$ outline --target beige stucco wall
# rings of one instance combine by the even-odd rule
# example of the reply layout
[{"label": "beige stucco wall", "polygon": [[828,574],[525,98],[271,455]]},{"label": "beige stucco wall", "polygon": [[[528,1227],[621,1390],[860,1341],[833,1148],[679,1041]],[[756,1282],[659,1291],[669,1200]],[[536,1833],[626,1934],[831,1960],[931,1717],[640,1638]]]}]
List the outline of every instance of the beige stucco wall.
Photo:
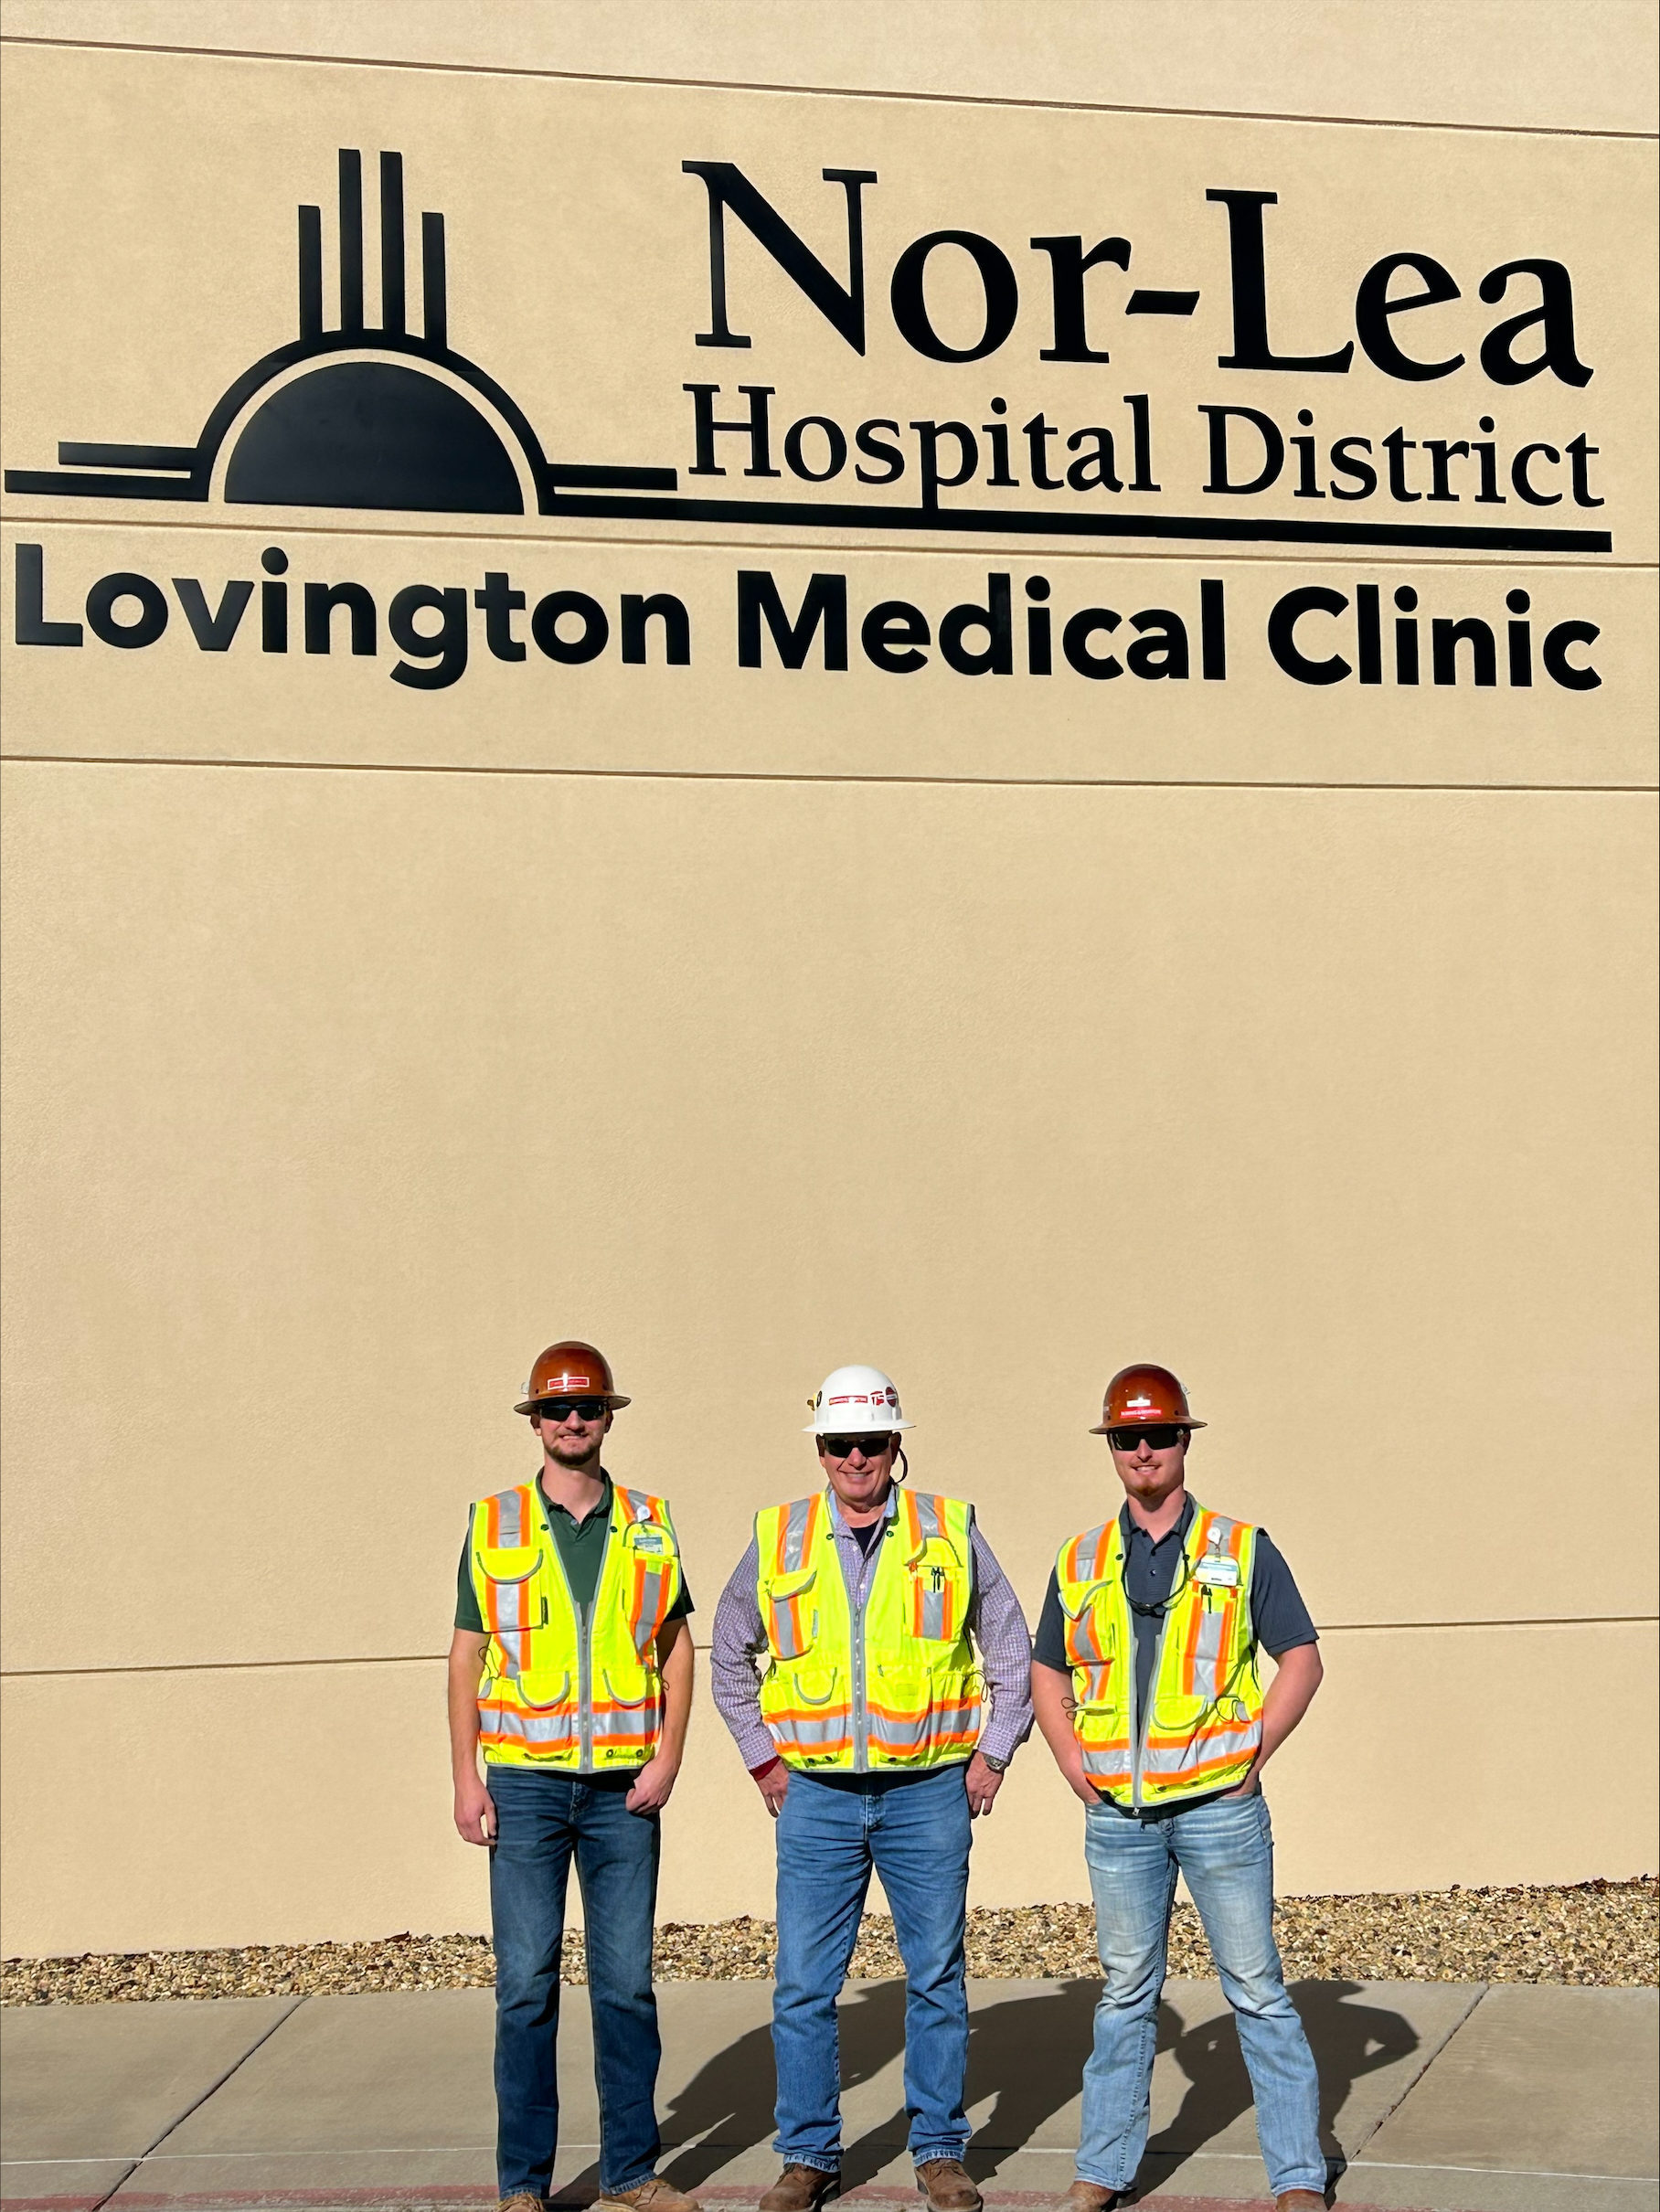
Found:
[{"label": "beige stucco wall", "polygon": [[[1479,343],[1481,272],[1508,254],[1558,251],[1596,376],[1584,393],[1547,378],[1504,398],[1506,432],[1559,442],[1589,424],[1612,556],[1016,541],[691,524],[198,508],[7,495],[5,1500],[7,1951],[253,1941],[484,1925],[483,1872],[448,1818],[439,1660],[466,1499],[524,1472],[525,1440],[508,1409],[529,1356],[561,1333],[608,1347],[633,1405],[618,1420],[614,1470],[673,1500],[706,1634],[754,1507],[812,1480],[800,1407],[823,1371],[871,1358],[899,1377],[921,1481],[967,1495],[1034,1614],[1056,1545],[1102,1513],[1109,1468],[1087,1430],[1106,1374],[1129,1356],[1170,1361],[1210,1422],[1193,1461],[1206,1499],[1262,1521],[1288,1553],[1325,1633],[1329,1683],[1272,1783],[1283,1885],[1296,1890],[1628,1875],[1654,1864],[1652,114],[1631,104],[1638,11],[1538,9],[1538,44],[1501,69],[1474,12],[1455,39],[1435,10],[1283,10],[1284,50],[1266,66],[1141,10],[1112,55],[1056,80],[1060,10],[1020,53],[946,35],[961,11],[913,8],[899,43],[858,25],[824,58],[822,15],[708,9],[710,55],[685,51],[685,16],[640,28],[626,56],[604,47],[591,10],[506,10],[462,45],[449,12],[262,10],[261,57],[189,7],[13,6],[7,55],[6,464],[49,466],[59,439],[188,439],[230,378],[292,329],[295,201],[331,191],[335,148],[400,146],[410,205],[447,210],[453,342],[489,366],[566,459],[687,460],[682,381],[767,381],[846,420],[974,410],[995,390],[1080,422],[1100,384],[1169,396],[1166,482],[1201,469],[1192,401],[1236,399],[1210,326],[1114,326],[1112,368],[918,366],[888,330],[855,362],[758,255],[741,264],[752,354],[692,346],[708,282],[698,191],[682,157],[729,157],[764,175],[803,229],[824,221],[819,168],[857,158],[883,175],[868,219],[872,265],[928,226],[976,218],[1011,245],[1110,206],[1148,281],[1221,282],[1203,188],[1217,180],[1272,185],[1289,230],[1279,268],[1325,346],[1367,262],[1398,246],[1455,264],[1455,344]],[[143,653],[13,643],[11,543],[45,546],[50,617],[112,570],[257,579],[280,538],[295,584],[350,574],[383,606],[400,583],[676,591],[692,611],[693,665],[490,660],[475,634],[466,676],[443,691],[390,686],[389,660],[197,653],[177,612]],[[855,610],[903,596],[935,614],[1042,565],[1059,607],[1192,607],[1203,578],[1229,596],[1227,688],[737,670],[732,576],[771,566],[793,600],[814,569],[845,574]],[[1425,616],[1484,612],[1525,581],[1540,620],[1594,621],[1597,691],[1293,686],[1259,647],[1268,609],[1294,582],[1419,590]],[[770,1828],[712,1708],[668,1819],[664,1913],[681,1920],[767,1910]],[[1070,1804],[1038,1747],[1020,1761],[975,1851],[982,1902],[1082,1894]],[[1378,435],[1415,408],[1431,434],[1470,436],[1475,390],[1393,388],[1367,366],[1312,396]],[[1391,79],[1345,25],[1393,23]],[[1245,402],[1290,414],[1304,394],[1241,378]]]}]

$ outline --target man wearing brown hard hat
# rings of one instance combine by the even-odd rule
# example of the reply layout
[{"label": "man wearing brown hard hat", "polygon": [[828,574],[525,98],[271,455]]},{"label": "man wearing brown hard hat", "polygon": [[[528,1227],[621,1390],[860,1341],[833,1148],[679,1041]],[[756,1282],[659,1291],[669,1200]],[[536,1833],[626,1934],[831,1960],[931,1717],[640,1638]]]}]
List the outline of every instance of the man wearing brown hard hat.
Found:
[{"label": "man wearing brown hard hat", "polygon": [[[1162,1366],[1123,1368],[1108,1386],[1101,1424],[1126,1496],[1118,1515],[1061,1546],[1036,1635],[1033,1693],[1036,1719],[1068,1783],[1086,1807],[1085,1844],[1104,1980],[1085,2078],[1077,2176],[1063,2202],[1067,2212],[1106,2212],[1130,2191],[1147,2141],[1157,2015],[1177,1872],[1196,1902],[1237,2025],[1255,2100],[1259,2141],[1277,2212],[1317,2212],[1328,2178],[1318,2133],[1319,2086],[1306,2037],[1286,1990],[1272,1932],[1272,1836],[1261,1781],[1263,1765],[1301,1720],[1322,1678],[1314,1629],[1286,1564],[1263,1530],[1201,1507],[1186,1492],[1186,1462],[1196,1420],[1180,1381]],[[1257,1676],[1261,1649],[1277,1663],[1265,1695]]]},{"label": "man wearing brown hard hat", "polygon": [[462,1555],[448,1678],[455,1824],[464,1841],[489,1847],[496,1981],[497,2174],[503,2212],[540,2212],[551,2191],[559,2125],[556,2057],[565,1899],[573,1858],[582,1895],[601,2124],[599,2207],[609,2212],[697,2212],[694,2203],[654,2175],[660,2145],[654,2101],[661,2051],[651,1970],[661,1813],[680,1766],[692,1694],[691,1606],[666,1501],[615,1484],[601,1463],[602,1442],[626,1397],[616,1392],[609,1363],[592,1345],[569,1339],[540,1354],[516,1412],[528,1418],[540,1450],[535,1479],[474,1503]]}]

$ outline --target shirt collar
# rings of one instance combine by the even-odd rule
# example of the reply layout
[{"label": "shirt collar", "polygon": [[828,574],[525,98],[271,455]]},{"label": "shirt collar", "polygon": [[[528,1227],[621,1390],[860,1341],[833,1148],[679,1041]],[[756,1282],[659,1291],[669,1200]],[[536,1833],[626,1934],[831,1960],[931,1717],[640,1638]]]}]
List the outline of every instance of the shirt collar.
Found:
[{"label": "shirt collar", "polygon": [[[837,1497],[833,1490],[827,1484],[825,1494],[828,1505],[833,1534],[837,1537],[856,1537],[856,1533],[843,1516]],[[898,1493],[896,1487],[890,1489],[884,1509],[884,1521],[891,1522],[898,1513]]]},{"label": "shirt collar", "polygon": [[1182,1512],[1177,1523],[1162,1538],[1153,1539],[1133,1520],[1130,1514],[1127,1499],[1121,1510],[1120,1522],[1123,1545],[1126,1551],[1133,1539],[1139,1537],[1152,1547],[1167,1541],[1172,1536],[1184,1540],[1191,1525],[1195,1511],[1194,1502],[1189,1493],[1185,1497]]},{"label": "shirt collar", "polygon": [[578,1530],[587,1528],[591,1522],[609,1519],[613,1498],[613,1484],[608,1473],[601,1468],[602,1497],[592,1512],[579,1524],[566,1506],[549,1498],[537,1473],[537,1487],[547,1513],[559,1512]]}]

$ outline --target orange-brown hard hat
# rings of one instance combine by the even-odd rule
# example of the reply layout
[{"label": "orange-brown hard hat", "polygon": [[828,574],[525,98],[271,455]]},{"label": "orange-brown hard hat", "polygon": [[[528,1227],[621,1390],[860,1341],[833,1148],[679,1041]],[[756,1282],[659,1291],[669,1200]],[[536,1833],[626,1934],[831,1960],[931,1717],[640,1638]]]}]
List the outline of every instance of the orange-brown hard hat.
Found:
[{"label": "orange-brown hard hat", "polygon": [[514,1408],[517,1413],[533,1416],[540,1401],[558,1397],[602,1397],[612,1410],[627,1405],[631,1400],[614,1390],[612,1373],[605,1357],[592,1345],[577,1340],[564,1340],[548,1346],[536,1359],[528,1380],[526,1398]]},{"label": "orange-brown hard hat", "polygon": [[1184,1387],[1171,1371],[1157,1365],[1141,1363],[1120,1369],[1106,1388],[1101,1423],[1089,1432],[1102,1436],[1114,1427],[1175,1424],[1192,1430],[1208,1425],[1192,1418]]}]

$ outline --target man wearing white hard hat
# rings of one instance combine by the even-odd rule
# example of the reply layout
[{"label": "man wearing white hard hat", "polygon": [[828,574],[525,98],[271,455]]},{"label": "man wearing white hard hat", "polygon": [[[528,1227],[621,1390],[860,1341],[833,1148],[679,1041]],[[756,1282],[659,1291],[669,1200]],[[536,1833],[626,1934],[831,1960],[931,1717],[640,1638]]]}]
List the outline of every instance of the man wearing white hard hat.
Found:
[{"label": "man wearing white hard hat", "polygon": [[976,2212],[982,2201],[962,2162],[971,2134],[963,2100],[969,2038],[963,1936],[972,1818],[990,1812],[1004,1772],[1030,1728],[1030,1641],[1019,1603],[963,1501],[899,1487],[908,1470],[899,1436],[910,1427],[892,1380],[872,1367],[837,1368],[810,1402],[823,1490],[757,1515],[753,1539],[721,1598],[712,1632],[711,1674],[716,1701],[777,1824],[778,1964],[773,2014],[780,2180],[761,2198],[761,2212],[810,2212],[839,2185],[841,2149],[835,2004],[853,1952],[872,1869],[881,1877],[907,1977],[905,2084],[910,2151],[931,2212]]}]

